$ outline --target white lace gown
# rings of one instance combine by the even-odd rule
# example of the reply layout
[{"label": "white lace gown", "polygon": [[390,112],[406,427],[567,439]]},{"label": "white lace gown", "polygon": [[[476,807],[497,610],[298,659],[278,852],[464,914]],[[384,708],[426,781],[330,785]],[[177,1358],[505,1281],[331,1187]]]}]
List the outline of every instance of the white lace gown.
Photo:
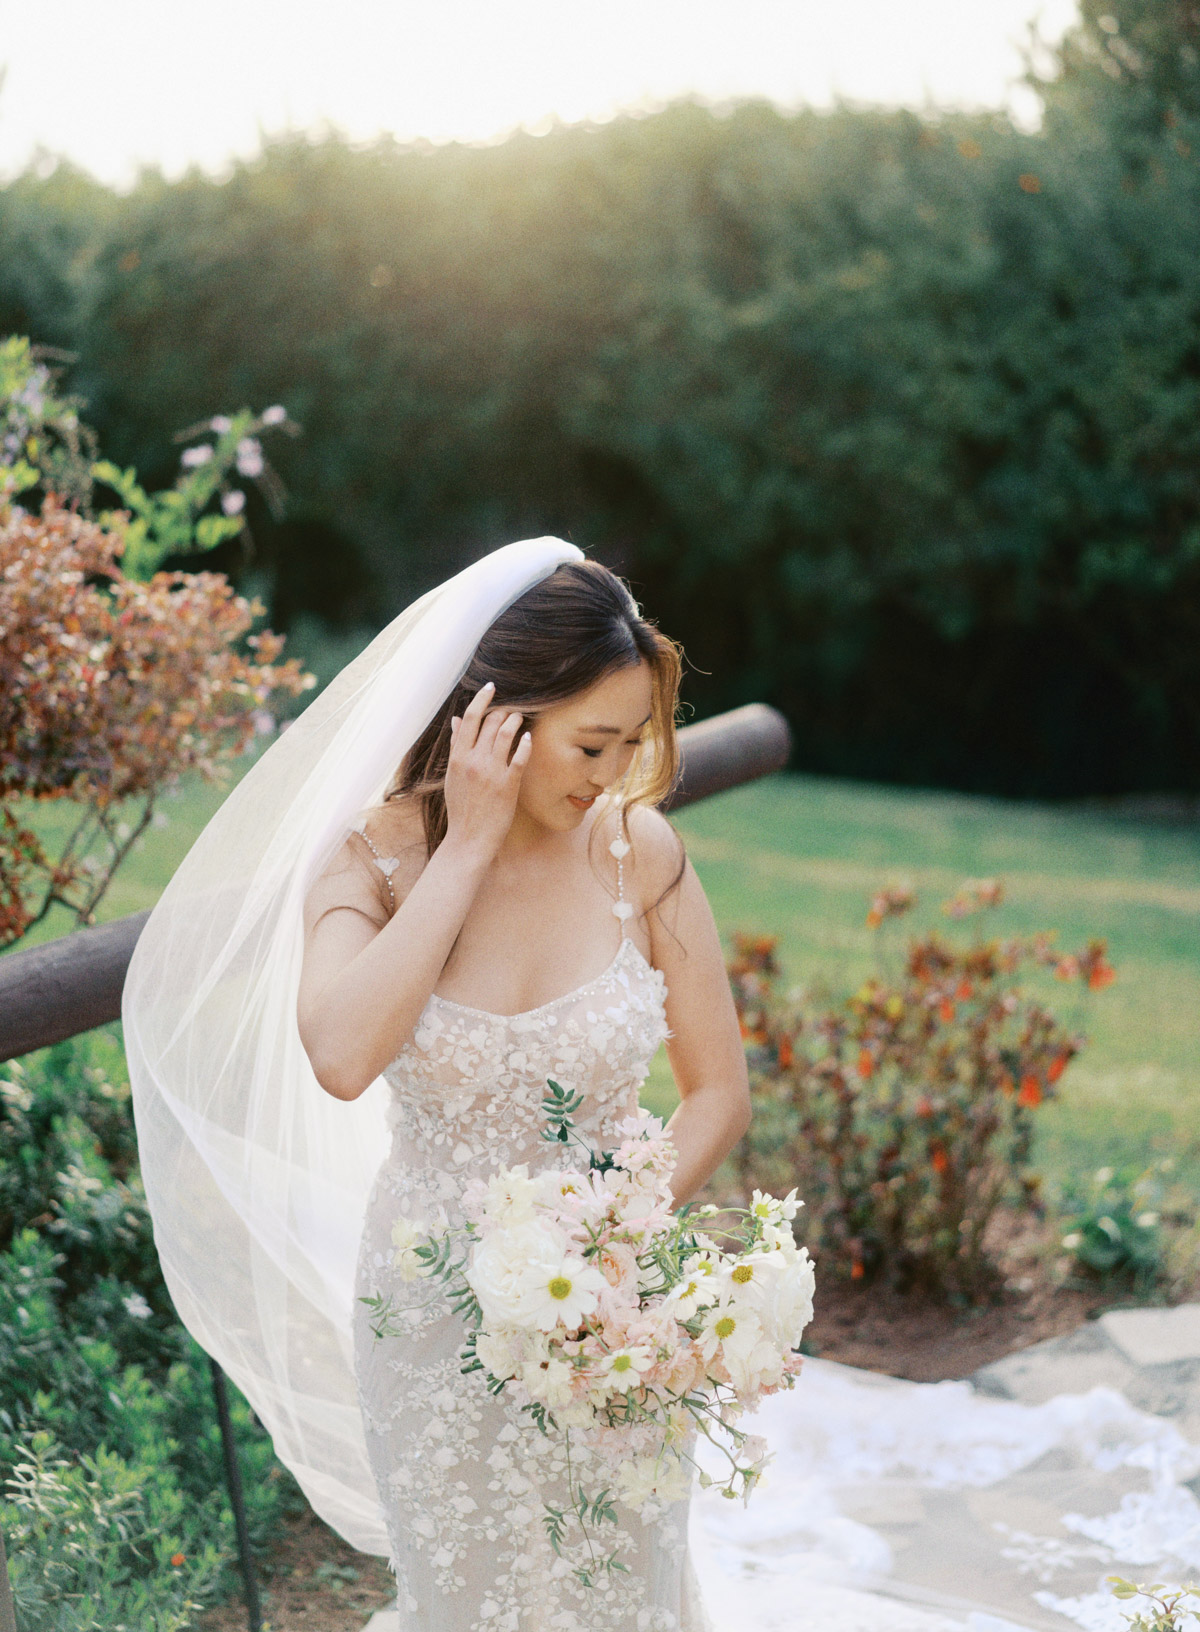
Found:
[{"label": "white lace gown", "polygon": [[372,1466],[388,1525],[402,1632],[706,1632],[707,1625],[687,1552],[687,1502],[676,1503],[651,1521],[625,1514],[617,1531],[603,1526],[604,1550],[617,1546],[628,1573],[612,1571],[588,1589],[573,1575],[582,1553],[556,1557],[545,1536],[543,1502],[563,1503],[566,1491],[562,1447],[502,1396],[489,1396],[480,1373],[461,1374],[464,1325],[426,1283],[403,1283],[392,1268],[391,1228],[398,1215],[423,1223],[462,1222],[460,1196],[467,1180],[506,1164],[566,1165],[570,1155],[540,1139],[547,1078],[586,1095],[575,1125],[598,1148],[616,1145],[618,1123],[636,1109],[639,1086],[666,1031],[663,979],[622,931],[622,940],[607,970],[588,983],[534,1010],[504,1017],[432,995],[408,1044],[384,1073],[392,1091],[392,1144],[369,1201],[358,1271],[358,1294],[391,1297],[399,1334],[376,1338],[366,1305],[357,1304],[355,1343],[360,1399]]}]

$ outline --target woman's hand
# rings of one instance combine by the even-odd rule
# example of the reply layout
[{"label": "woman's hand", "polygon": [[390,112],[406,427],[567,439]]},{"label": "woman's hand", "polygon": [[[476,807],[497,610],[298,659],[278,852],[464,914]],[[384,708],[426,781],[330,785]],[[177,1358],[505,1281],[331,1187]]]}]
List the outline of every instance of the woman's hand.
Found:
[{"label": "woman's hand", "polygon": [[499,710],[488,712],[495,688],[489,681],[472,699],[461,718],[451,719],[452,739],[444,788],[447,817],[447,839],[493,857],[508,833],[514,816],[521,778],[532,749],[530,732],[526,731],[513,752],[513,743],[523,718],[519,712]]}]

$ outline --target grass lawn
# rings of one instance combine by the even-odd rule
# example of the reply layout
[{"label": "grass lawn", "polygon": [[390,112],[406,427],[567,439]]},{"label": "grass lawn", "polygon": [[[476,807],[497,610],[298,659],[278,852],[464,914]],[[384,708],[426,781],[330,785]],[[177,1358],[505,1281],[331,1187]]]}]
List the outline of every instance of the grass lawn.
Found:
[{"label": "grass lawn", "polygon": [[[1200,1179],[1200,828],[1069,807],[1040,806],[780,775],[680,811],[677,820],[723,933],[739,928],[777,935],[787,980],[841,992],[872,972],[874,937],[864,923],[869,893],[882,883],[904,880],[916,887],[922,901],[917,914],[889,928],[897,943],[913,921],[945,924],[938,905],[966,877],[1000,877],[1006,884],[1007,902],[986,919],[1000,933],[1053,929],[1066,950],[1096,935],[1107,938],[1119,978],[1109,990],[1079,998],[1078,989],[1049,983],[1054,1004],[1089,1036],[1089,1045],[1063,1078],[1061,1099],[1041,1112],[1039,1160],[1049,1176],[1171,1155]],[[674,1101],[669,1076],[660,1060],[647,1091],[658,1110]]]},{"label": "grass lawn", "polygon": [[[921,893],[920,919],[942,922],[937,904],[966,877],[999,876],[1007,885],[1007,902],[990,920],[998,932],[1054,929],[1066,950],[1092,936],[1107,937],[1119,977],[1113,988],[1080,1001],[1074,987],[1051,986],[1059,1010],[1089,1034],[1089,1046],[1063,1079],[1061,1099],[1041,1112],[1039,1157],[1049,1176],[1173,1155],[1200,1180],[1200,828],[1070,807],[1039,806],[778,775],[679,813],[677,820],[724,933],[739,928],[777,935],[787,979],[840,992],[872,971],[874,938],[864,923],[868,895],[880,884],[905,879]],[[167,824],[148,831],[102,905],[101,918],[115,917],[150,906],[221,797],[221,791],[195,782],[161,805]],[[655,1110],[669,1111],[675,1097],[664,1059],[659,1057],[645,1095]],[[65,930],[66,921],[43,924],[38,940]],[[67,811],[43,811],[39,825],[65,819]],[[891,930],[896,941],[905,933],[904,920]]]}]

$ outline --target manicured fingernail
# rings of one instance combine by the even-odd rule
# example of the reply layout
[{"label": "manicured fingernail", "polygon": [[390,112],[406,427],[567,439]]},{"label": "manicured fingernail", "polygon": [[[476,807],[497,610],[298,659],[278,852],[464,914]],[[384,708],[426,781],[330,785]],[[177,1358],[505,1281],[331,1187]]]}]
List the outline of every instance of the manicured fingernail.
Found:
[{"label": "manicured fingernail", "polygon": [[482,690],[495,690],[495,683],[490,681],[484,683]]}]

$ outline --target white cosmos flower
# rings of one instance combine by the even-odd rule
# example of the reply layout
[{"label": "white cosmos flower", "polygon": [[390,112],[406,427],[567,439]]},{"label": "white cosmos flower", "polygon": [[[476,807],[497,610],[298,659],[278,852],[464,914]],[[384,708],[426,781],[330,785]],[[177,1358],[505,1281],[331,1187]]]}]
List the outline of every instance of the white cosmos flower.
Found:
[{"label": "white cosmos flower", "polygon": [[717,1300],[719,1288],[711,1275],[700,1272],[688,1273],[685,1269],[685,1275],[670,1291],[663,1300],[663,1309],[679,1322],[685,1323],[693,1317],[699,1308]]},{"label": "white cosmos flower", "polygon": [[765,1223],[777,1225],[783,1222],[791,1222],[795,1217],[799,1207],[804,1203],[797,1201],[797,1192],[794,1187],[785,1198],[780,1199],[756,1189],[753,1193],[750,1208],[751,1216]]},{"label": "white cosmos flower", "polygon": [[466,1277],[479,1300],[487,1325],[500,1324],[549,1332],[560,1324],[571,1331],[596,1307],[597,1295],[606,1284],[602,1273],[572,1251],[566,1236],[549,1222],[535,1221],[491,1232],[475,1247]]},{"label": "white cosmos flower", "polygon": [[751,1394],[763,1386],[778,1383],[783,1373],[783,1357],[778,1347],[767,1338],[757,1314],[732,1302],[720,1305],[706,1315],[699,1343],[707,1361],[718,1353],[728,1372],[734,1389],[740,1394]]},{"label": "white cosmos flower", "polygon": [[650,1347],[644,1344],[634,1344],[613,1352],[604,1357],[601,1376],[610,1388],[625,1392],[638,1385],[643,1374],[654,1365],[654,1354]]},{"label": "white cosmos flower", "polygon": [[132,1318],[138,1320],[144,1320],[150,1317],[152,1313],[149,1303],[141,1293],[135,1292],[121,1299],[128,1315]]},{"label": "white cosmos flower", "polygon": [[721,1276],[723,1293],[733,1304],[756,1315],[767,1338],[779,1348],[787,1350],[797,1347],[804,1329],[812,1318],[814,1283],[813,1268],[806,1249],[783,1250],[769,1249],[744,1254]]}]

